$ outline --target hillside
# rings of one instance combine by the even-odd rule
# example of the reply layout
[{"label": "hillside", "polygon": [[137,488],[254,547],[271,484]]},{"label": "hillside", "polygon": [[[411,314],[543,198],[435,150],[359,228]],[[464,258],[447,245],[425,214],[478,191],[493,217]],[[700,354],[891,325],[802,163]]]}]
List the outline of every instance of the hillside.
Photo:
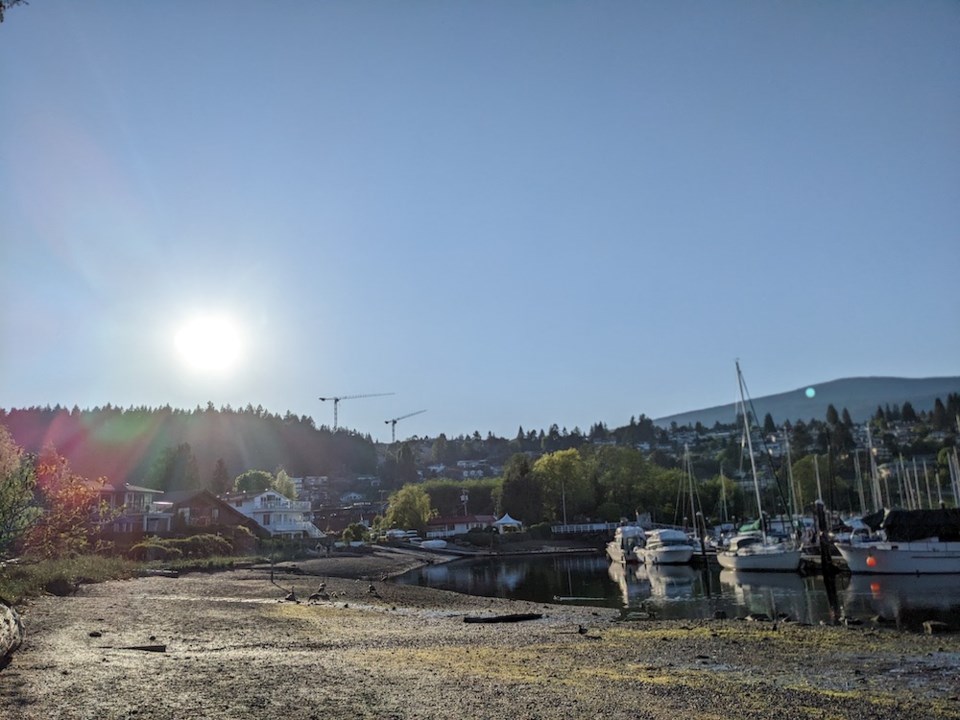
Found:
[{"label": "hillside", "polygon": [[[891,377],[864,377],[839,379],[824,383],[801,387],[784,393],[753,398],[753,404],[759,420],[769,412],[777,424],[787,421],[824,419],[828,406],[832,404],[839,411],[846,407],[854,422],[864,422],[874,414],[878,406],[912,404],[917,412],[931,410],[937,397],[945,401],[949,394],[960,392],[960,377],[948,377],[915,379]],[[728,424],[736,420],[735,403],[657,418],[654,423],[665,428],[675,421],[678,425],[692,425],[699,421],[708,428],[718,422]],[[807,389],[812,387],[816,394],[811,398],[807,396]]]}]

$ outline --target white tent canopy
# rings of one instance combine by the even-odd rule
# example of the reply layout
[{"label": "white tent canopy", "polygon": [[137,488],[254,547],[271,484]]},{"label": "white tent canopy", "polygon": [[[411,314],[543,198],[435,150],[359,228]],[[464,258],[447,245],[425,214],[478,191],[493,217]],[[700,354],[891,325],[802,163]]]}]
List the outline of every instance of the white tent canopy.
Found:
[{"label": "white tent canopy", "polygon": [[517,531],[522,530],[523,526],[521,522],[513,518],[506,512],[504,516],[494,522],[493,525],[501,534],[507,531],[508,529]]}]

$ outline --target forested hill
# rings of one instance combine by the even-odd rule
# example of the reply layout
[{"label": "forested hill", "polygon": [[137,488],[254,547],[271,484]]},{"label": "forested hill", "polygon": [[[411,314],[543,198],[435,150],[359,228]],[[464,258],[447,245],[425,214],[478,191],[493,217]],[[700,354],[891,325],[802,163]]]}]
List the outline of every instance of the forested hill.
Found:
[{"label": "forested hill", "polygon": [[[878,407],[901,406],[908,401],[917,412],[933,410],[936,399],[945,400],[950,394],[960,392],[960,377],[949,377],[914,379],[891,377],[863,377],[842,379],[800,388],[784,393],[752,398],[757,417],[762,418],[769,412],[777,424],[787,421],[823,419],[830,404],[838,410],[846,408],[854,422],[865,422],[875,414]],[[694,425],[698,422],[709,428],[716,422],[729,425],[737,418],[735,402],[729,404],[657,418],[655,424],[665,428],[675,421],[678,425]],[[810,387],[815,393],[809,398]]]},{"label": "forested hill", "polygon": [[37,408],[0,410],[0,424],[6,425],[17,443],[27,451],[37,453],[48,443],[69,461],[72,470],[90,479],[104,476],[112,483],[128,483],[164,488],[162,464],[172,462],[195,463],[195,476],[201,486],[209,487],[218,460],[222,459],[231,478],[253,468],[274,472],[281,465],[291,476],[348,474],[374,474],[376,470],[376,451],[370,438],[342,430],[333,433],[325,427],[316,428],[311,417],[281,416],[264,412],[262,408],[241,410],[207,408],[187,411],[168,408],[122,410],[108,406],[91,410]]}]

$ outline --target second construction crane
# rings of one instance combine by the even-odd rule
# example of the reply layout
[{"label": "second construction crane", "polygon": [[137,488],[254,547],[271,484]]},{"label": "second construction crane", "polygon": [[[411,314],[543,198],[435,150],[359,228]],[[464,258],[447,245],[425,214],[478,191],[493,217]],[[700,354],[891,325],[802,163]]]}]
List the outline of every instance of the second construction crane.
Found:
[{"label": "second construction crane", "polygon": [[319,401],[333,401],[334,411],[334,415],[333,430],[336,431],[338,424],[338,406],[340,401],[343,400],[357,399],[392,395],[395,393],[377,393],[375,394],[362,394],[342,396],[319,397]]},{"label": "second construction crane", "polygon": [[395,443],[395,428],[398,421],[417,415],[421,414],[426,412],[426,408],[422,410],[417,411],[389,420],[385,420],[385,424],[391,424],[391,443]]}]

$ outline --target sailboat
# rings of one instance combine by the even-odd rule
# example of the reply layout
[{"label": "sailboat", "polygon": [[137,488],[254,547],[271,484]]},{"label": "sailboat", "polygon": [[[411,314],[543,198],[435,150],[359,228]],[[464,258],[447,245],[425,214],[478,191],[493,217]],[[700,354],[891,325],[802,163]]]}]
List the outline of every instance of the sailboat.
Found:
[{"label": "sailboat", "polygon": [[763,520],[762,504],[749,423],[749,415],[746,408],[744,384],[738,360],[736,364],[741,406],[759,517],[759,531],[739,534],[732,538],[727,549],[717,553],[717,560],[721,567],[728,570],[759,572],[798,572],[801,560],[801,550],[779,542],[771,542],[767,536]]}]

